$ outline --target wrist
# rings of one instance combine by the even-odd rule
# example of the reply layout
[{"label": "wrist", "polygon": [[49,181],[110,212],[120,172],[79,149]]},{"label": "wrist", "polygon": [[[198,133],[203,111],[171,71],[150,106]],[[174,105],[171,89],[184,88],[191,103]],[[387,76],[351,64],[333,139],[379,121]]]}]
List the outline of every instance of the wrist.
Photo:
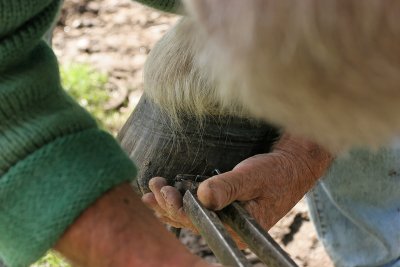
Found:
[{"label": "wrist", "polygon": [[141,202],[140,198],[134,193],[129,184],[122,184],[109,191],[88,208],[66,232],[55,248],[78,266],[92,267],[102,267],[111,266],[118,267],[141,266],[155,267],[180,266],[190,266],[201,260],[190,253],[164,227]]},{"label": "wrist", "polygon": [[114,248],[118,247],[118,241],[127,229],[127,214],[124,212],[118,213],[118,210],[124,209],[117,200],[117,196],[124,198],[128,185],[127,183],[114,188],[106,193],[91,206],[87,208],[81,216],[70,226],[54,248],[78,266],[96,266],[98,259],[95,258],[101,257],[102,265],[107,266],[111,266],[111,261],[115,258],[110,256],[116,253],[122,253],[119,251],[114,251]]}]

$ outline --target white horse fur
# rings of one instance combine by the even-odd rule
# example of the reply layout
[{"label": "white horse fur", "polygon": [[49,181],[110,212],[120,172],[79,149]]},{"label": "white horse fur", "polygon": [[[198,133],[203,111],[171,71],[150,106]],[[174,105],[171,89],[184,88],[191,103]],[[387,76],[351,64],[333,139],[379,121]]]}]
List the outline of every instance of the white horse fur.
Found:
[{"label": "white horse fur", "polygon": [[383,144],[398,136],[400,128],[400,1],[392,0],[223,0],[184,0],[190,16],[165,36],[153,51],[148,61],[145,74],[146,92],[175,117],[183,110],[199,115],[227,112],[241,116],[251,115],[282,126],[289,132],[309,137],[334,152],[345,150],[351,146],[364,145],[375,146]]},{"label": "white horse fur", "polygon": [[217,89],[216,82],[212,80],[209,72],[200,69],[195,58],[199,53],[195,44],[198,41],[196,35],[186,34],[194,29],[194,23],[188,18],[183,18],[177,25],[164,35],[151,51],[147,59],[144,70],[144,92],[165,111],[175,124],[174,128],[179,127],[181,113],[197,118],[200,123],[202,117],[209,115],[216,116],[223,115],[244,116],[244,112],[239,103],[231,100],[229,107],[222,107],[220,100],[220,95]]}]

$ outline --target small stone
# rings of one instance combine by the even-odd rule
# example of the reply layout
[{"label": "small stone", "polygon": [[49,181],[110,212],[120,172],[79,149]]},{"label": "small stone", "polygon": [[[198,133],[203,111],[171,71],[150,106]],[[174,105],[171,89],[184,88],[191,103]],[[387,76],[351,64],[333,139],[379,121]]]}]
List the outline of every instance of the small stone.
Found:
[{"label": "small stone", "polygon": [[71,23],[71,27],[76,28],[81,28],[82,26],[82,21],[80,19],[76,19]]},{"label": "small stone", "polygon": [[95,1],[90,1],[87,5],[87,9],[92,12],[97,13],[99,11],[100,7],[99,3]]},{"label": "small stone", "polygon": [[77,48],[82,51],[86,51],[89,50],[90,44],[90,40],[87,38],[80,38],[77,43]]}]

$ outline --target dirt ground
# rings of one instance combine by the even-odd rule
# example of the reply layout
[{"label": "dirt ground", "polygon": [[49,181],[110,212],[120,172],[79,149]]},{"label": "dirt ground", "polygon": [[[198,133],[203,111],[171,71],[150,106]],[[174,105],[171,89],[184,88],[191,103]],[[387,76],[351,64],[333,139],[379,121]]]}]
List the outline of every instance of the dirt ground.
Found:
[{"label": "dirt ground", "polygon": [[[54,33],[53,43],[57,56],[62,64],[81,63],[88,64],[103,72],[107,73],[110,77],[108,86],[112,99],[108,105],[108,109],[117,109],[125,116],[131,112],[139,99],[142,92],[142,72],[146,56],[157,40],[178,20],[177,16],[158,12],[128,0],[105,0],[99,1],[77,0],[66,0],[61,16]],[[307,212],[307,207],[303,199],[292,211],[270,230],[270,234],[275,238],[300,266],[317,267],[325,266],[329,267],[333,266],[317,238],[316,234]],[[185,232],[181,235],[181,241],[185,244],[195,253],[211,261],[216,261],[204,242],[201,238]],[[250,255],[255,267],[264,266]]]}]

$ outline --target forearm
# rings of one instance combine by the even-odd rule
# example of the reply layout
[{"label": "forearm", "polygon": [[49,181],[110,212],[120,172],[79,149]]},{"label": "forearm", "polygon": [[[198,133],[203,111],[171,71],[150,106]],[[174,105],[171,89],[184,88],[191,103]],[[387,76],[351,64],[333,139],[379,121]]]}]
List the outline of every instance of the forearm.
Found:
[{"label": "forearm", "polygon": [[105,192],[116,185],[132,180],[136,174],[136,169],[131,161],[118,145],[114,138],[98,128],[93,118],[66,94],[61,87],[57,61],[52,51],[42,40],[43,35],[51,26],[59,8],[60,0],[0,0],[0,212],[0,261],[10,267],[30,265],[54,245],[70,224],[90,205]]},{"label": "forearm", "polygon": [[157,267],[194,266],[199,267],[208,265],[187,251],[172,234],[166,231],[164,227],[141,202],[140,198],[134,193],[129,184],[122,184],[107,193],[83,213],[74,224],[70,227],[57,244],[55,248],[64,255],[79,266],[90,267],[104,267],[108,266],[119,267],[142,266]]}]

